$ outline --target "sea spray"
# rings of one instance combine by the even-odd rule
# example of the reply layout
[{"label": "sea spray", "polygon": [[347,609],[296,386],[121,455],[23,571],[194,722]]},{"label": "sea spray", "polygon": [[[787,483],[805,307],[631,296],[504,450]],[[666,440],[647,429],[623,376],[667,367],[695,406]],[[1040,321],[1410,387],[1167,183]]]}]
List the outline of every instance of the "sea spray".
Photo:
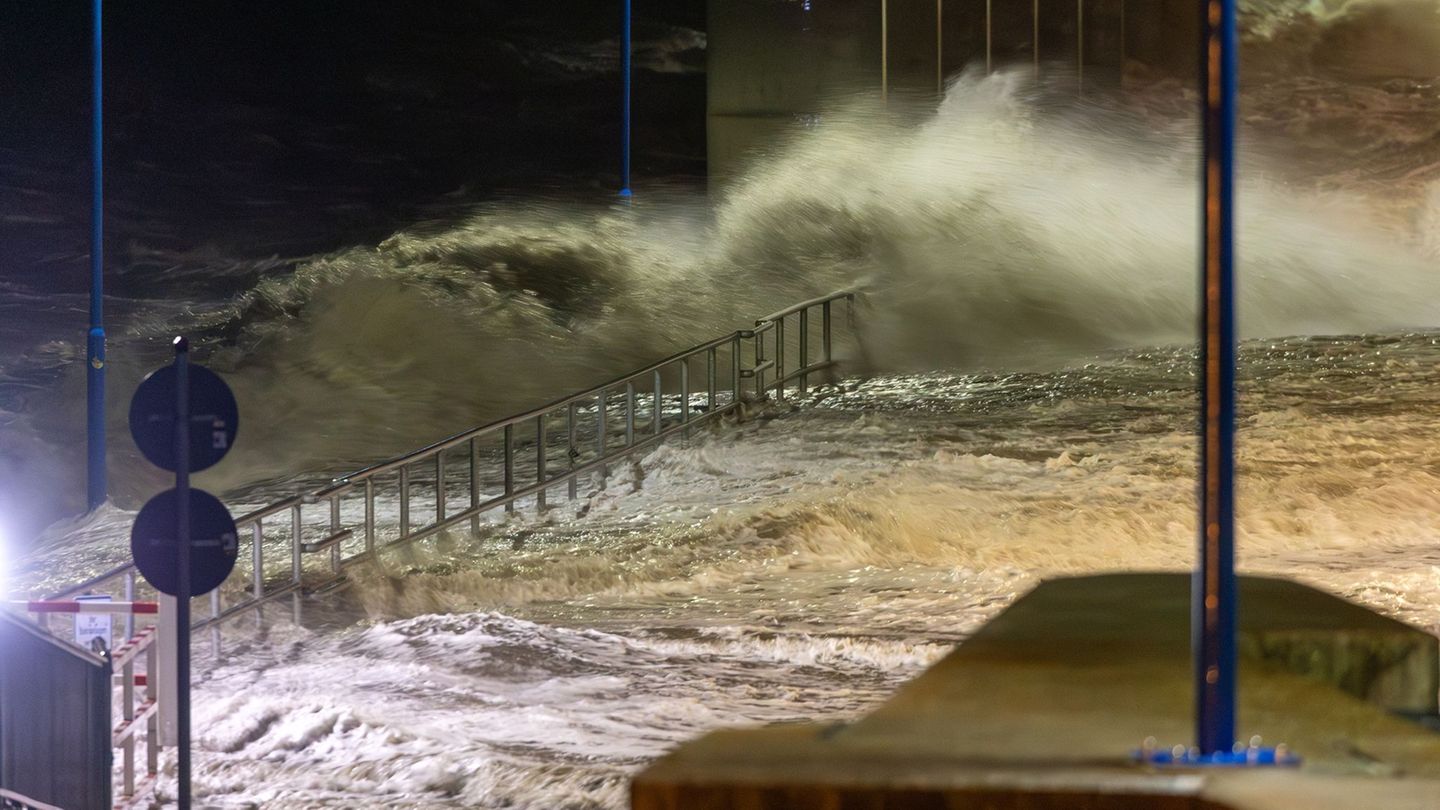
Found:
[{"label": "sea spray", "polygon": [[[373,247],[356,247],[299,265],[291,274],[267,276],[232,301],[135,319],[111,370],[116,391],[129,391],[158,356],[165,334],[194,334],[201,355],[235,385],[248,426],[244,443],[205,485],[228,492],[308,471],[332,474],[596,382],[685,346],[748,325],[748,319],[795,300],[861,283],[871,290],[861,322],[873,371],[904,369],[1053,368],[1100,351],[1189,341],[1194,314],[1196,166],[1185,121],[1156,124],[1116,102],[1073,100],[1053,87],[1034,87],[1022,70],[984,76],[972,70],[955,77],[940,108],[916,119],[862,97],[839,103],[818,124],[785,140],[713,204],[699,195],[665,190],[628,208],[539,201],[487,206],[460,222],[416,227]],[[1422,239],[1366,222],[1368,197],[1291,189],[1266,177],[1269,157],[1254,154],[1241,195],[1242,327],[1247,336],[1371,332],[1435,324],[1437,304],[1419,293],[1431,287],[1433,272],[1412,245]],[[77,502],[74,442],[8,441],[5,492],[44,492],[0,507],[11,514],[59,514]],[[7,429],[46,437],[76,416],[78,375],[32,395]],[[111,449],[115,498],[129,505],[159,486],[124,441]],[[116,435],[122,435],[124,396],[111,397]],[[51,473],[30,458],[51,458]]]}]

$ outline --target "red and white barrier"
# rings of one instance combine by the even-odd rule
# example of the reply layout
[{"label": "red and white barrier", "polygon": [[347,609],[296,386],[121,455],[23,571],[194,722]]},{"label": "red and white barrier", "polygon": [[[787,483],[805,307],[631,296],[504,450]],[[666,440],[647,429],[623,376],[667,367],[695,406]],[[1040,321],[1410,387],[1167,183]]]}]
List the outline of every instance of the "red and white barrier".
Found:
[{"label": "red and white barrier", "polygon": [[[115,673],[113,683],[121,691],[116,706],[121,716],[112,731],[112,743],[120,752],[115,759],[122,776],[122,789],[114,807],[136,807],[147,801],[157,779],[159,747],[175,744],[175,682],[165,674],[175,672],[177,640],[173,597],[161,596],[159,601],[114,601],[106,594],[92,594],[66,600],[9,601],[10,607],[36,615],[36,620],[44,624],[47,614],[75,614],[75,645],[90,651],[92,638],[102,640],[108,645],[112,637],[111,615],[155,615],[156,622],[139,630],[107,652]],[[143,771],[136,768],[137,733],[144,728],[146,754]],[[135,672],[142,656],[145,672]],[[133,621],[126,621],[127,628],[133,627]],[[84,617],[80,614],[100,614]]]},{"label": "red and white barrier", "polygon": [[12,606],[24,611],[34,613],[100,613],[123,614],[159,614],[158,602],[132,601],[134,602],[73,600],[33,600],[10,602]]}]

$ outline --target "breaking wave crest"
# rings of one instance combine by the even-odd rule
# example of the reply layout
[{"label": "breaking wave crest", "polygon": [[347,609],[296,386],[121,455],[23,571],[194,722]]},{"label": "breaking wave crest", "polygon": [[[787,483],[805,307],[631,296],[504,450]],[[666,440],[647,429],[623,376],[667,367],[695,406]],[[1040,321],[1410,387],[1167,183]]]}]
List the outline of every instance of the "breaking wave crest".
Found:
[{"label": "breaking wave crest", "polygon": [[[129,391],[144,369],[163,359],[159,336],[181,328],[200,337],[202,359],[224,373],[238,391],[245,420],[237,450],[204,484],[221,490],[308,470],[334,470],[405,448],[599,380],[691,343],[745,325],[746,318],[821,292],[863,282],[875,291],[863,320],[868,360],[878,369],[1054,366],[1099,350],[1189,341],[1194,312],[1195,166],[1186,121],[1161,130],[1100,103],[1063,103],[1016,72],[983,77],[971,71],[955,79],[942,106],[919,122],[865,99],[853,100],[779,146],[715,204],[681,191],[660,190],[627,207],[533,202],[492,206],[455,225],[416,227],[373,248],[348,249],[267,278],[226,306],[136,324],[130,352],[115,351],[114,390]],[[1248,336],[1372,331],[1437,323],[1436,306],[1415,293],[1429,288],[1433,270],[1407,245],[1421,240],[1366,224],[1363,201],[1339,193],[1301,194],[1257,178],[1242,189],[1243,325]],[[123,440],[113,449],[118,497],[129,502],[158,484]],[[77,414],[78,375],[30,410]],[[58,457],[79,461],[73,446]],[[123,437],[118,406],[113,427]]]},{"label": "breaking wave crest", "polygon": [[1440,76],[1440,7],[1429,0],[1248,0],[1242,3],[1242,22],[1247,34],[1244,53],[1246,68],[1311,72],[1316,69],[1366,77]]}]

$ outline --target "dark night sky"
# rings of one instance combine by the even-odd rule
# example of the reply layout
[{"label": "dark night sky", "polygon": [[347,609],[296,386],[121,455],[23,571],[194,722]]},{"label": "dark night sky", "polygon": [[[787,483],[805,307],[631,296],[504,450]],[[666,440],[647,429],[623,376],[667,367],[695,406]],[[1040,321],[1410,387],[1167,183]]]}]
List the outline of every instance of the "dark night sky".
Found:
[{"label": "dark night sky", "polygon": [[[613,61],[621,7],[618,0],[387,2],[380,0],[290,0],[286,2],[112,2],[106,9],[107,175],[112,267],[131,264],[133,244],[177,250],[212,244],[228,255],[293,255],[372,241],[433,213],[437,201],[473,202],[542,189],[580,195],[613,188],[617,173],[619,88]],[[8,246],[7,276],[34,272],[42,255],[67,265],[84,253],[89,89],[89,2],[0,0],[0,95],[6,106],[0,124],[0,206],[64,224],[56,227],[0,224],[0,241]],[[682,58],[698,69],[682,73],[638,72],[636,168],[637,176],[698,177],[704,173],[704,54],[694,48]],[[704,29],[703,0],[643,0],[637,3],[636,44],[672,41],[677,28]]]}]

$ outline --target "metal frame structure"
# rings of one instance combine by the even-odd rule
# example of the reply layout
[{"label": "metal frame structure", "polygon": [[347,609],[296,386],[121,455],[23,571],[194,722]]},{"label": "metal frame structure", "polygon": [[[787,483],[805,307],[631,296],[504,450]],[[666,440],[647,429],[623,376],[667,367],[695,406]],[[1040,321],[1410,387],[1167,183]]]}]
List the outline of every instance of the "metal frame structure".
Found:
[{"label": "metal frame structure", "polygon": [[[159,771],[161,711],[173,711],[173,707],[162,706],[160,685],[167,675],[160,665],[162,634],[160,623],[153,623],[134,631],[134,616],[158,617],[160,606],[158,602],[116,601],[86,601],[63,599],[10,602],[10,606],[18,612],[29,612],[43,631],[55,635],[47,619],[54,614],[117,614],[125,617],[120,642],[107,652],[115,686],[120,692],[118,705],[112,700],[112,709],[120,712],[111,732],[111,746],[120,751],[120,794],[113,803],[116,808],[130,807],[148,798],[155,787]],[[139,772],[136,766],[137,744],[142,728],[145,742],[145,771]],[[143,659],[143,672],[137,672],[136,663]],[[111,647],[114,639],[106,639],[106,646]]]},{"label": "metal frame structure", "polygon": [[[112,745],[121,750],[122,787],[117,805],[126,806],[146,797],[153,789],[159,773],[159,691],[157,687],[162,675],[158,662],[158,626],[151,625],[113,651],[111,658],[112,667],[118,670],[121,690],[121,720],[114,730]],[[145,730],[146,770],[138,781],[135,761],[137,731],[143,726]],[[145,675],[136,675],[135,662],[143,653],[145,661]],[[136,686],[144,686],[144,691],[137,704]]]},{"label": "metal frame structure", "polygon": [[[249,581],[243,589],[210,591],[208,614],[188,623],[192,632],[209,628],[212,653],[219,654],[223,621],[291,596],[295,620],[300,622],[302,596],[322,593],[343,584],[348,568],[375,560],[381,553],[464,525],[479,532],[481,515],[501,508],[510,513],[523,500],[544,512],[549,494],[561,487],[570,501],[580,498],[579,481],[589,475],[607,476],[610,466],[677,434],[682,435],[744,407],[746,402],[809,393],[812,375],[828,372],[837,365],[834,328],[836,304],[844,304],[852,334],[858,292],[847,290],[804,301],[756,320],[754,329],[739,330],[695,346],[634,371],[534,409],[467,430],[401,456],[355,471],[315,490],[285,498],[244,515],[236,521],[241,536],[249,535]],[[15,608],[32,613],[48,633],[48,615],[104,612],[124,615],[123,638],[110,657],[120,695],[113,745],[120,750],[121,796],[115,806],[130,806],[154,788],[161,742],[160,706],[166,697],[160,623],[136,630],[135,615],[161,613],[158,603],[135,601],[141,587],[134,564],[126,564],[38,600],[12,603]],[[73,596],[119,588],[124,601],[80,602]],[[398,525],[381,527],[379,505],[388,500],[398,512]],[[145,772],[136,771],[137,731],[145,727]],[[271,554],[284,549],[289,565],[267,565],[267,530]],[[162,603],[178,614],[179,602],[166,598]],[[189,632],[163,644],[178,648]],[[326,561],[317,569],[306,562],[316,558]],[[144,675],[134,665],[144,655]]]},{"label": "metal frame structure", "polygon": [[[1076,75],[1078,91],[1083,93],[1084,80],[1086,0],[1076,0]],[[887,0],[881,0],[881,92],[882,100],[888,97],[889,87],[889,16]],[[936,91],[941,94],[944,90],[944,0],[936,0]],[[1031,55],[1034,74],[1038,79],[1041,69],[1040,37],[1041,29],[1040,1],[1031,0]],[[994,72],[994,0],[986,0],[984,12],[985,68],[987,74]],[[1125,56],[1125,6],[1123,0],[1119,4],[1120,45],[1120,60],[1122,72]]]},{"label": "metal frame structure", "polygon": [[[289,595],[298,619],[301,597],[343,585],[346,569],[370,561],[384,551],[432,537],[467,523],[478,532],[481,515],[499,509],[513,511],[521,500],[532,500],[537,511],[546,509],[549,494],[562,487],[570,501],[579,498],[578,481],[585,476],[607,474],[611,465],[676,434],[683,434],[741,408],[747,397],[786,399],[788,388],[805,395],[810,387],[810,375],[834,368],[834,308],[844,302],[852,328],[858,291],[846,290],[808,300],[758,319],[754,329],[741,330],[695,346],[624,375],[534,409],[467,430],[401,456],[355,471],[315,490],[285,498],[239,517],[236,523],[242,537],[249,534],[248,587],[243,592],[212,590],[207,615],[191,622],[191,629],[212,628],[211,647],[218,650],[220,622]],[[125,564],[45,597],[54,600],[120,585],[127,600],[135,599],[137,583],[134,564]],[[399,512],[398,526],[383,533],[376,506],[388,498]],[[287,553],[289,566],[267,566],[267,536]],[[308,559],[324,558],[323,571],[307,570]],[[499,473],[492,492],[487,492],[486,475]],[[787,350],[797,351],[798,364],[787,363]],[[812,338],[820,340],[820,353],[812,358]],[[416,489],[429,489],[426,501],[417,500]]]},{"label": "metal frame structure", "polygon": [[0,787],[0,810],[62,810],[62,808],[36,800]]}]

